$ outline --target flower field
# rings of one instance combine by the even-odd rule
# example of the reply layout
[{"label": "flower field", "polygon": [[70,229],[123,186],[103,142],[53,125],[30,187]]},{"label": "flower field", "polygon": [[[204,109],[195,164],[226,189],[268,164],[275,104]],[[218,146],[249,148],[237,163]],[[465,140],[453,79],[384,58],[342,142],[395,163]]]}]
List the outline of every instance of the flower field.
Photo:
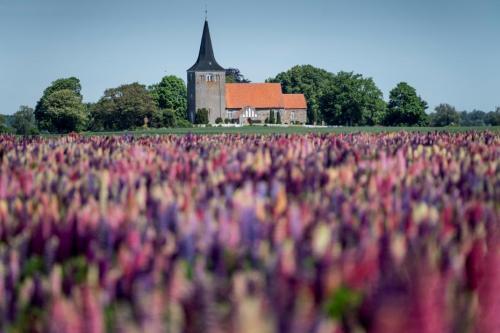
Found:
[{"label": "flower field", "polygon": [[421,332],[500,332],[500,132],[418,132],[281,135],[237,135],[78,136],[22,138],[0,135],[0,332],[154,332],[262,333]]}]

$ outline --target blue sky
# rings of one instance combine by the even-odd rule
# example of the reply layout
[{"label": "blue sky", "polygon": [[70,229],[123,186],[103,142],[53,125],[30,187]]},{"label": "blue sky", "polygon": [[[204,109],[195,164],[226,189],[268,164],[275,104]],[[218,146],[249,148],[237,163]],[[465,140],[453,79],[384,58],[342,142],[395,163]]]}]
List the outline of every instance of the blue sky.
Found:
[{"label": "blue sky", "polygon": [[208,2],[210,26],[217,60],[223,67],[237,67],[254,82],[260,82],[297,64],[311,64],[333,72],[354,71],[373,78],[387,99],[389,91],[401,80],[412,84],[432,108],[443,101],[462,109],[480,109],[488,111],[500,105],[500,1],[496,0],[292,0],[134,0],[0,0],[0,113],[13,114],[21,104],[33,106],[50,83],[60,77],[76,76],[82,81],[84,101],[97,101],[104,90],[124,83],[139,82],[148,85],[159,81],[163,75],[172,74],[185,78],[185,72],[196,60],[203,24],[205,2]]}]

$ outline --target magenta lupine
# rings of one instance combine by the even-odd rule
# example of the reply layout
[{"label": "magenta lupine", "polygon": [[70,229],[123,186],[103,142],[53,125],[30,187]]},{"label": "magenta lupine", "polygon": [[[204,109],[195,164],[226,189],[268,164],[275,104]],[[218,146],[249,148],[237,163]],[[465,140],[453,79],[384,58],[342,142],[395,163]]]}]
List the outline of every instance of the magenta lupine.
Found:
[{"label": "magenta lupine", "polygon": [[500,137],[496,131],[458,133],[382,133],[282,135],[78,136],[24,138],[0,135],[0,331],[69,332],[330,332],[495,332],[499,326],[499,235]]}]

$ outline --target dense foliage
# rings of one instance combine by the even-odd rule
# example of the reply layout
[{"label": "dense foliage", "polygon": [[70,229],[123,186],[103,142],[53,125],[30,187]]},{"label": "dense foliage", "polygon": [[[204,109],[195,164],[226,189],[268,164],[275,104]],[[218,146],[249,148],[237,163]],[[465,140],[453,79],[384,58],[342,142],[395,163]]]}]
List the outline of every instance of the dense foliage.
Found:
[{"label": "dense foliage", "polygon": [[198,109],[195,116],[195,124],[203,124],[205,125],[209,123],[209,113],[208,109],[204,108],[200,108],[202,109]]},{"label": "dense foliage", "polygon": [[494,332],[500,324],[500,289],[499,185],[500,136],[496,133],[403,133],[282,136],[125,136],[26,138],[0,135],[0,331],[13,332],[288,332]]},{"label": "dense foliage", "polygon": [[488,112],[486,115],[485,122],[486,125],[493,126],[500,126],[500,107],[497,107],[495,111]]},{"label": "dense foliage", "polygon": [[417,95],[415,88],[404,82],[400,82],[390,93],[386,116],[384,121],[386,125],[393,126],[424,126],[428,124],[428,117],[425,111],[428,107],[426,102],[421,97]]},{"label": "dense foliage", "polygon": [[239,69],[235,68],[229,68],[225,70],[226,79],[226,83],[250,83],[251,81],[245,78],[245,76],[241,73]]},{"label": "dense foliage", "polygon": [[181,119],[188,120],[187,109],[187,89],[183,80],[175,76],[166,76],[157,84],[153,85],[148,88],[154,101],[155,101],[156,105],[159,110],[174,110],[176,119]]},{"label": "dense foliage", "polygon": [[492,111],[487,113],[483,111],[479,110],[473,110],[472,112],[468,112],[464,111],[460,113],[460,125],[463,126],[500,126],[500,107],[496,107],[496,111]]},{"label": "dense foliage", "polygon": [[176,127],[177,124],[176,119],[176,115],[175,111],[167,109],[162,109],[155,111],[152,116],[152,119],[150,123],[150,126],[154,128],[169,128]]},{"label": "dense foliage", "polygon": [[8,125],[7,127],[5,116],[1,115],[0,116],[0,133],[7,133],[9,130]]},{"label": "dense foliage", "polygon": [[270,115],[268,121],[269,124],[274,124],[276,123],[275,110],[270,110]]},{"label": "dense foliage", "polygon": [[371,125],[380,124],[385,114],[385,110],[386,106],[384,101],[382,92],[377,87],[371,78],[365,78],[359,74],[343,72],[339,72],[332,80],[325,93],[319,98],[322,117],[326,124],[331,125],[345,125],[349,126],[358,125]]},{"label": "dense foliage", "polygon": [[35,116],[39,129],[44,131],[64,133],[74,131],[81,131],[87,128],[88,116],[85,108],[82,103],[81,86],[79,79],[73,77],[56,80],[45,90],[35,109]]},{"label": "dense foliage", "polygon": [[31,135],[38,134],[38,130],[34,113],[33,109],[27,106],[21,106],[19,110],[13,115],[12,126],[16,134],[21,135]]},{"label": "dense foliage", "polygon": [[[310,65],[294,67],[266,81],[282,83],[284,93],[303,93],[306,98],[308,123],[344,126],[370,126],[377,125],[400,126],[423,126],[429,124],[436,127],[447,126],[500,126],[500,107],[490,112],[475,110],[471,112],[459,112],[450,104],[440,104],[431,115],[426,115],[427,103],[417,94],[416,89],[403,82],[399,84],[391,91],[389,103],[384,102],[382,93],[373,80],[352,72],[341,72],[334,74]],[[96,103],[82,103],[81,86],[79,79],[74,77],[59,79],[46,88],[34,111],[36,126],[27,131],[21,130],[17,132],[26,134],[40,132],[61,133],[89,131],[107,131],[132,130],[139,128],[159,128],[192,127],[187,114],[187,90],[184,81],[180,78],[171,75],[163,77],[159,83],[146,87],[138,83],[129,84],[106,90],[103,97]],[[249,82],[237,68],[230,68],[226,70],[226,82],[244,83]],[[13,116],[8,116],[9,121],[0,121],[0,133],[17,131],[12,127]],[[271,113],[264,123],[271,124],[281,124],[281,116],[278,111]],[[195,123],[208,124],[208,115],[203,115]]]},{"label": "dense foliage", "polygon": [[42,126],[43,129],[58,133],[67,133],[75,131],[78,132],[85,130],[87,128],[88,118],[85,107],[82,103],[82,97],[76,94],[72,91],[66,89],[57,91],[49,95],[43,102],[46,118],[50,123],[50,127],[46,127]]},{"label": "dense foliage", "polygon": [[104,96],[95,104],[91,110],[92,120],[91,128],[94,130],[121,130],[134,129],[142,126],[153,118],[153,116],[158,110],[152,97],[144,85],[137,83],[133,83],[114,88],[108,89],[104,92]]},{"label": "dense foliage", "polygon": [[286,93],[303,93],[306,98],[308,107],[307,114],[308,122],[311,124],[321,123],[323,119],[320,107],[320,99],[330,86],[335,75],[325,70],[308,65],[296,66],[285,72],[280,73],[274,78],[268,79],[267,82],[277,82],[282,84],[283,92]]},{"label": "dense foliage", "polygon": [[454,107],[448,104],[441,104],[435,108],[435,112],[429,115],[430,121],[430,125],[436,127],[442,127],[447,126],[458,125],[460,121],[460,116]]}]

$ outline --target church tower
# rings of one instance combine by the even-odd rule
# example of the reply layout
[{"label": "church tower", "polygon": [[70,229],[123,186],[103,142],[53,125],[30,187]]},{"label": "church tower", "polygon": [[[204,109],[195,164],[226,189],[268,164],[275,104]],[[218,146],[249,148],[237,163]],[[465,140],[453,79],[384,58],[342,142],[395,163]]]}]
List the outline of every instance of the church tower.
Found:
[{"label": "church tower", "polygon": [[197,110],[205,108],[209,111],[209,122],[213,124],[217,118],[225,119],[225,69],[220,66],[215,60],[209,28],[207,19],[204,26],[199,55],[197,61],[192,67],[187,70],[188,94],[188,113],[191,121],[194,122]]}]

